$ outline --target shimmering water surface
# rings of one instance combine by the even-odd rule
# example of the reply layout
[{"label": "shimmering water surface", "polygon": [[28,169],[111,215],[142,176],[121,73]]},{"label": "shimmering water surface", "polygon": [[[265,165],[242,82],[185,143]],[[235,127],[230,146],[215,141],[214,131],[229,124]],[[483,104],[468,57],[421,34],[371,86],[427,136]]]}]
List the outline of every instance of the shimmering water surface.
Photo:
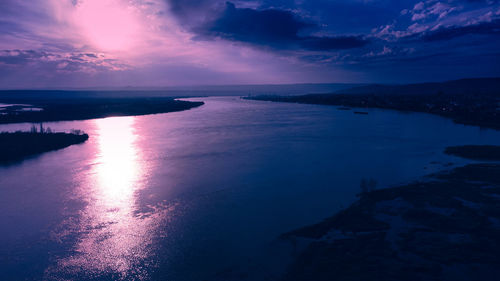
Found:
[{"label": "shimmering water surface", "polygon": [[[319,221],[355,200],[362,179],[375,179],[380,187],[404,183],[449,166],[464,164],[464,160],[444,155],[442,151],[448,145],[473,144],[499,144],[500,132],[455,124],[449,120],[425,114],[411,114],[380,110],[369,110],[369,115],[358,115],[326,106],[273,103],[241,100],[235,97],[196,98],[205,102],[205,106],[182,112],[134,117],[118,117],[83,121],[46,123],[54,130],[82,129],[91,136],[86,143],[47,153],[0,169],[0,280],[44,279],[49,280],[225,280],[231,276],[236,280],[255,274],[271,279],[275,274],[263,257],[277,242],[277,236],[292,229]],[[29,124],[0,125],[0,130],[29,129]]]}]

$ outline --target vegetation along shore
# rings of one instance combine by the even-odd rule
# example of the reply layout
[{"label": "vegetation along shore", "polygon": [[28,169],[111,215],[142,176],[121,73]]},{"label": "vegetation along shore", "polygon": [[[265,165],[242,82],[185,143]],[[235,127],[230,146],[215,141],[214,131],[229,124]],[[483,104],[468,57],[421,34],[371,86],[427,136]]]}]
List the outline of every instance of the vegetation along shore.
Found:
[{"label": "vegetation along shore", "polygon": [[82,143],[88,140],[89,136],[86,134],[78,130],[74,130],[70,133],[57,132],[53,132],[49,129],[43,129],[43,126],[39,131],[34,126],[30,132],[4,132],[0,133],[0,165],[4,165],[14,163],[33,156],[46,152],[61,149],[76,144]]}]

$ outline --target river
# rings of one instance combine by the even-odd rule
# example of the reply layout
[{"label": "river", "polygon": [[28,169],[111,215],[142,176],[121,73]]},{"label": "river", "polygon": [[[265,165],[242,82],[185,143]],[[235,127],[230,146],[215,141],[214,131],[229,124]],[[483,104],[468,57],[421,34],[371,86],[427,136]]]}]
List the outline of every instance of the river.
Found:
[{"label": "river", "polygon": [[[263,262],[263,253],[276,246],[280,234],[302,226],[318,222],[354,202],[362,180],[374,179],[379,187],[391,186],[415,180],[427,174],[466,163],[466,161],[442,153],[448,145],[477,144],[499,144],[500,132],[455,124],[450,120],[427,114],[370,109],[368,115],[360,115],[331,106],[291,104],[243,100],[238,97],[209,97],[191,99],[204,101],[206,105],[186,111],[143,116],[119,117],[81,121],[45,123],[55,131],[82,129],[91,136],[86,143],[43,154],[14,165],[0,168],[0,280],[170,280],[174,281],[243,279],[257,273],[271,280],[276,276],[268,262]],[[0,125],[0,131],[29,129],[30,124]]]}]

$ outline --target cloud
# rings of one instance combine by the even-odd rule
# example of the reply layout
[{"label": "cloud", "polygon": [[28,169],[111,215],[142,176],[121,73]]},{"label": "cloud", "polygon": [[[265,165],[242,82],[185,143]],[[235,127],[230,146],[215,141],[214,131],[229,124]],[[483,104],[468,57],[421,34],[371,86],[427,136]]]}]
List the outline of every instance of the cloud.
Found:
[{"label": "cloud", "polygon": [[307,23],[296,18],[291,12],[282,10],[270,9],[261,11],[247,8],[242,9],[236,8],[233,3],[228,2],[224,13],[216,20],[208,26],[206,31],[207,35],[212,35],[234,40],[248,42],[253,42],[257,44],[263,44],[278,45],[283,44],[287,45],[297,40],[299,32],[307,28],[312,28],[316,26],[311,23]]},{"label": "cloud", "polygon": [[482,22],[475,24],[468,25],[462,26],[456,26],[442,27],[437,29],[430,32],[425,33],[421,36],[423,40],[428,41],[433,41],[448,40],[462,36],[469,35],[469,34],[480,35],[480,34],[487,35],[500,34],[500,19],[489,22]]},{"label": "cloud", "polygon": [[115,59],[107,58],[104,54],[84,53],[69,53],[65,54],[59,53],[52,53],[44,51],[30,50],[15,50],[0,50],[0,65],[4,65],[6,67],[15,67],[20,68],[33,67],[56,73],[67,72],[74,72],[97,73],[99,72],[125,70],[129,67]]},{"label": "cloud", "polygon": [[26,64],[33,61],[44,58],[48,58],[50,56],[44,52],[39,52],[32,50],[2,50],[0,53],[0,64],[11,65],[19,65]]},{"label": "cloud", "polygon": [[311,36],[307,37],[299,37],[300,45],[306,49],[311,50],[323,51],[336,50],[350,49],[363,47],[367,45],[370,41],[360,36],[348,36],[326,37],[318,37]]},{"label": "cloud", "polygon": [[403,10],[399,18],[391,23],[380,27],[373,32],[373,36],[380,39],[396,42],[397,41],[423,41],[428,42],[453,39],[468,34],[475,35],[496,34],[500,17],[498,1],[484,0],[450,0],[446,2],[433,0],[426,0],[428,1],[416,3],[412,10]]},{"label": "cloud", "polygon": [[261,46],[266,46],[278,49],[294,49],[317,50],[323,51],[356,48],[364,46],[369,42],[360,36],[330,36],[300,35],[320,28],[317,24],[303,20],[290,11],[275,9],[269,9],[259,10],[248,8],[237,8],[232,2],[226,2],[226,8],[219,18],[197,30],[204,37],[215,37],[233,41],[243,42]]},{"label": "cloud", "polygon": [[[401,78],[406,69],[422,69],[418,64],[436,68],[433,74],[437,78],[443,65],[448,65],[448,70],[465,69],[477,56],[482,56],[481,65],[493,75],[500,72],[499,67],[492,67],[499,42],[500,1],[496,0],[299,0],[232,0],[230,4],[223,0],[0,0],[0,88],[15,82],[20,86],[28,81],[33,85],[70,85],[126,84],[139,85],[250,83],[261,83],[331,81],[356,77],[373,77],[386,72]],[[437,56],[441,64],[432,66]],[[411,79],[411,75],[401,80]]]}]

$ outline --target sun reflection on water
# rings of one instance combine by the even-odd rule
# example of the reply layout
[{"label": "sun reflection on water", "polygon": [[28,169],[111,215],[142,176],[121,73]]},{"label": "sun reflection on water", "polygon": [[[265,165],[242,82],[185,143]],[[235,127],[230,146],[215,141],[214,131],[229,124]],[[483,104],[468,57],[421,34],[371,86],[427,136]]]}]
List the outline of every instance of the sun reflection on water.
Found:
[{"label": "sun reflection on water", "polygon": [[148,214],[138,213],[137,192],[142,189],[146,170],[141,161],[141,150],[137,142],[137,135],[135,131],[135,117],[117,117],[94,120],[97,129],[96,140],[96,155],[88,184],[80,192],[87,205],[80,215],[78,222],[73,225],[77,240],[74,251],[72,255],[59,261],[56,271],[63,271],[71,276],[79,275],[83,269],[86,274],[90,273],[94,276],[119,276],[126,279],[132,276],[136,279],[145,274],[145,261],[151,254],[152,237],[159,214],[153,212]]},{"label": "sun reflection on water", "polygon": [[99,162],[97,170],[99,191],[101,192],[103,203],[111,207],[117,207],[123,209],[128,209],[132,206],[131,198],[135,189],[137,188],[137,178],[140,174],[141,168],[138,161],[138,150],[135,144],[136,138],[133,129],[134,117],[127,117],[118,119],[112,118],[96,120],[99,131],[99,153],[98,160]]}]

